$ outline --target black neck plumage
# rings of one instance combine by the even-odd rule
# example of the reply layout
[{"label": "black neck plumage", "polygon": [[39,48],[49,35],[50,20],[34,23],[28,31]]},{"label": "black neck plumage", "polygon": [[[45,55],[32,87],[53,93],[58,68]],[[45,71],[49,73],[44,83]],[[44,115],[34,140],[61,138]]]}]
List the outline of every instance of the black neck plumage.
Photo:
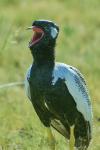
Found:
[{"label": "black neck plumage", "polygon": [[52,44],[46,46],[42,44],[37,46],[32,49],[31,50],[31,51],[34,61],[33,63],[39,66],[43,65],[47,65],[52,66],[53,65],[54,67],[55,57],[55,42],[50,43]]}]

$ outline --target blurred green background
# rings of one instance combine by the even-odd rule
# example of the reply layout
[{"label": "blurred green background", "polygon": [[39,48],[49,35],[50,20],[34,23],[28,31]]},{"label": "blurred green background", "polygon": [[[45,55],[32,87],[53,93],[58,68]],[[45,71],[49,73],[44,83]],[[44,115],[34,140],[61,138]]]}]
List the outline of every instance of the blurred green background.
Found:
[{"label": "blurred green background", "polygon": [[[60,27],[60,33],[57,41],[56,52],[56,60],[72,65],[78,68],[84,75],[87,81],[87,82],[92,100],[94,115],[93,135],[93,139],[91,144],[89,150],[100,150],[100,64],[99,66],[100,58],[100,0],[0,0],[0,84],[16,81],[23,81],[25,76],[26,71],[32,61],[32,57],[28,48],[28,43],[32,35],[31,31],[26,31],[26,27],[31,25],[31,24],[34,19],[46,19],[51,20],[57,23]],[[12,87],[14,88],[0,89],[0,150],[50,150],[47,140],[44,126],[40,122],[30,102],[27,98],[25,94],[24,89],[20,87]],[[54,131],[54,134],[56,138],[56,150],[66,150],[68,146],[68,142],[60,135]]]}]

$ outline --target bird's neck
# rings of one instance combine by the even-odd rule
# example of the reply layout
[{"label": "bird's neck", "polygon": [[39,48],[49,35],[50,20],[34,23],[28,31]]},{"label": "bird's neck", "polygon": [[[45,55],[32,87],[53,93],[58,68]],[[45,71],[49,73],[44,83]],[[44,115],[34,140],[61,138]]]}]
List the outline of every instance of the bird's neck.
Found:
[{"label": "bird's neck", "polygon": [[51,45],[44,46],[42,45],[37,47],[32,50],[34,51],[31,50],[34,62],[33,60],[33,63],[39,66],[47,65],[50,66],[54,66],[55,58],[55,43],[54,43]]}]

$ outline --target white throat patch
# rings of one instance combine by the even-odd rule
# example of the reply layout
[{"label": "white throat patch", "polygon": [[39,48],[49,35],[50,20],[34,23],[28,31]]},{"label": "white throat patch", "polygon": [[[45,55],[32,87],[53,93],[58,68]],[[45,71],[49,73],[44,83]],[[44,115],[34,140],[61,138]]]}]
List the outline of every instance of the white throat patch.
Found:
[{"label": "white throat patch", "polygon": [[52,27],[51,28],[51,36],[54,38],[57,36],[58,32],[56,28]]}]

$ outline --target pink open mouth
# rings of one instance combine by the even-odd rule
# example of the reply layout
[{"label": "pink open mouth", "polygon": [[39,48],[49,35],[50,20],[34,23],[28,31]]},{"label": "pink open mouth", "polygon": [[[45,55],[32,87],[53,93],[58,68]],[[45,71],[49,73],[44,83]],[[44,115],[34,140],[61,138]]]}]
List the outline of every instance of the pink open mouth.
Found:
[{"label": "pink open mouth", "polygon": [[30,42],[29,41],[29,46],[32,46],[37,43],[41,40],[44,34],[43,30],[37,27],[33,26],[34,27],[31,27],[34,33],[32,38]]}]

